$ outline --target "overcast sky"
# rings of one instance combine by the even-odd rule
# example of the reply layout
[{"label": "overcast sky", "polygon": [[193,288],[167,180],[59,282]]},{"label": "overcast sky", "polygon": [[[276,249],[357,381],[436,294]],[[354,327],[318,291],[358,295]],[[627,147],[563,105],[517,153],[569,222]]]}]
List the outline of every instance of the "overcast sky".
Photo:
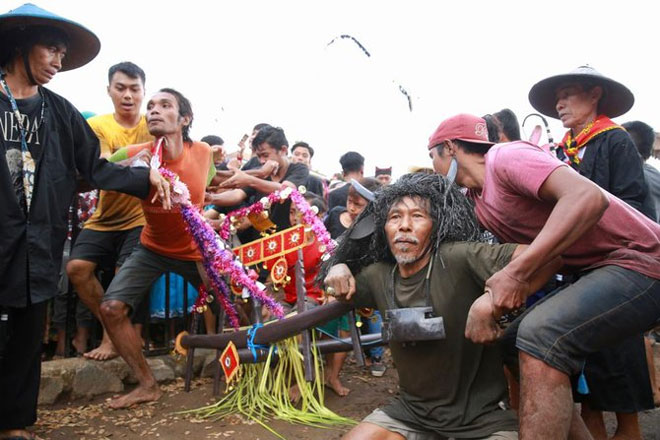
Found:
[{"label": "overcast sky", "polygon": [[[616,122],[640,119],[660,129],[657,53],[657,7],[642,1],[453,1],[247,1],[114,1],[35,0],[41,7],[84,24],[98,35],[102,44],[99,56],[81,69],[58,74],[49,87],[71,100],[78,109],[107,114],[113,108],[105,92],[108,66],[127,59],[141,66],[147,74],[147,97],[163,86],[178,89],[191,100],[195,114],[192,133],[196,139],[208,134],[222,135],[227,145],[234,145],[255,123],[266,122],[283,127],[290,143],[304,139],[316,149],[312,167],[328,174],[339,170],[338,157],[348,150],[360,151],[367,159],[365,175],[371,175],[375,166],[394,166],[394,175],[404,174],[410,165],[430,165],[426,148],[427,139],[443,118],[463,112],[481,115],[509,107],[522,119],[533,111],[526,97],[532,85],[545,77],[566,72],[586,63],[632,89],[636,101],[633,109]],[[343,33],[353,36],[370,52],[371,58],[349,39],[339,39],[329,46],[329,42]],[[561,139],[564,130],[557,121],[551,122],[555,139]],[[412,96],[412,113],[399,84]],[[21,5],[6,1],[3,10]]]}]

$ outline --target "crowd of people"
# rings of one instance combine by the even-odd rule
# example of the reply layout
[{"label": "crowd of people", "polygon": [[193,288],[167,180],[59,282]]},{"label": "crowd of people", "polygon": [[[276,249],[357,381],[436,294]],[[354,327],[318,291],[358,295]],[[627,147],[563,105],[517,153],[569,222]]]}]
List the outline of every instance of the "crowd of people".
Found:
[{"label": "crowd of people", "polygon": [[[48,306],[54,304],[53,325],[62,332],[66,314],[56,300],[63,279],[70,282],[80,301],[72,343],[76,351],[95,362],[122,356],[139,382],[133,390],[108,402],[115,409],[159,399],[162,393],[143,355],[142,327],[149,315],[147,296],[154,282],[164,273],[175,273],[194,286],[209,285],[199,250],[171,198],[170,182],[158,169],[176,174],[209,224],[218,231],[227,214],[285,188],[299,189],[338,245],[330,259],[323,261],[324,248],[310,232],[300,255],[305,269],[306,308],[346,300],[365,313],[362,331],[384,335],[399,377],[399,394],[387,405],[374,411],[345,436],[349,439],[517,439],[607,438],[602,411],[617,413],[617,438],[641,438],[637,413],[660,404],[660,391],[654,377],[652,330],[660,324],[660,172],[648,162],[657,134],[641,121],[614,123],[633,106],[634,96],[627,87],[587,66],[539,81],[529,92],[530,103],[540,114],[560,120],[567,131],[560,143],[541,145],[537,136],[523,141],[516,115],[508,108],[483,117],[462,113],[443,120],[429,138],[427,147],[432,168],[419,168],[394,179],[392,167],[375,168],[373,177],[365,176],[364,155],[352,150],[339,157],[340,179],[329,179],[313,170],[314,148],[302,140],[290,145],[283,128],[260,122],[240,141],[237,153],[227,154],[219,134],[192,139],[193,105],[180,91],[166,87],[149,96],[142,114],[147,74],[136,63],[125,61],[109,67],[107,92],[115,112],[86,118],[70,102],[44,86],[58,73],[83,66],[95,57],[101,44],[95,34],[79,24],[29,4],[0,16],[0,107],[2,128],[0,166],[0,391],[0,439],[35,439],[27,428],[36,423],[42,344]],[[289,201],[269,207],[268,219],[239,219],[232,226],[232,246],[250,243],[269,231],[280,231],[302,222],[300,211]],[[297,256],[288,256],[290,277],[277,283],[265,268],[256,274],[271,295],[291,309],[299,304],[293,267]],[[341,397],[350,392],[340,379],[346,352],[327,355],[324,381]],[[80,195],[91,187],[100,190],[93,203],[82,210],[86,221],[73,241],[66,239]],[[347,337],[353,317],[343,316],[318,329],[326,337]],[[381,377],[385,371],[383,347],[368,350],[371,374]],[[89,327],[102,323],[102,342],[89,350]],[[213,333],[225,324],[206,311],[206,330]],[[115,273],[106,290],[98,278],[99,268]]]}]

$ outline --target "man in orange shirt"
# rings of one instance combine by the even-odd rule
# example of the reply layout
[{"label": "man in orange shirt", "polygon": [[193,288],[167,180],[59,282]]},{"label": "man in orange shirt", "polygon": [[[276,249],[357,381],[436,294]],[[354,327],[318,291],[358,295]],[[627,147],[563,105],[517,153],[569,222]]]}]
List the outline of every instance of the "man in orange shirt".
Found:
[{"label": "man in orange shirt", "polygon": [[[129,317],[146,294],[153,281],[163,273],[169,271],[178,273],[197,287],[202,283],[201,255],[191,236],[187,231],[179,207],[174,207],[167,212],[159,203],[144,202],[142,206],[146,222],[140,237],[140,242],[115,277],[107,291],[100,308],[101,319],[117,351],[133,370],[139,382],[138,387],[129,393],[114,399],[109,403],[112,408],[124,408],[136,403],[158,400],[161,392],[141,350],[141,340],[131,325]],[[193,112],[189,101],[174,89],[162,89],[148,101],[146,118],[149,131],[162,145],[160,165],[178,175],[180,179],[189,189],[191,203],[201,208],[206,187],[216,174],[210,145],[202,142],[193,142],[188,135],[193,118]],[[137,157],[160,155],[154,141],[122,148],[109,159],[115,162],[128,162]]]}]

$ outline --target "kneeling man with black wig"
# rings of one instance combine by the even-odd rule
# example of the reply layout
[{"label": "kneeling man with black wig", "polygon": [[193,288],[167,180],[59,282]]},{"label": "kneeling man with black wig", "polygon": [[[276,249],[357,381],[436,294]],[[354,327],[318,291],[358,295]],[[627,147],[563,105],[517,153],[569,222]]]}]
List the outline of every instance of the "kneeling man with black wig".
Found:
[{"label": "kneeling man with black wig", "polygon": [[[493,317],[491,300],[484,288],[485,281],[519,254],[524,246],[513,244],[495,245],[479,242],[481,236],[471,203],[450,181],[437,175],[410,174],[383,188],[347,232],[332,258],[324,267],[326,291],[359,307],[377,307],[385,319],[391,352],[399,377],[400,393],[387,405],[374,411],[346,435],[345,439],[434,439],[457,438],[482,439],[517,439],[518,423],[514,411],[505,409],[501,402],[508,399],[500,352],[496,346],[476,344],[465,338],[468,312],[491,317],[485,330],[500,333],[499,328]],[[533,289],[540,285],[557,269],[559,262],[554,261],[538,272]]]}]

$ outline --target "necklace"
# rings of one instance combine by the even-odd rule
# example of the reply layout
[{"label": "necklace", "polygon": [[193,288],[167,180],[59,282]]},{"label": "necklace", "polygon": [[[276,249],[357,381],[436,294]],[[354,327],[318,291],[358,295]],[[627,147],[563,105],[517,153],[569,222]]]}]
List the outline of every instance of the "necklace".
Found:
[{"label": "necklace", "polygon": [[[21,140],[21,146],[20,167],[22,171],[22,188],[25,198],[25,212],[29,213],[34,185],[35,163],[27,144],[27,130],[23,122],[23,118],[20,112],[16,101],[5,79],[6,72],[0,70],[0,81],[9,99],[13,114],[19,129]],[[41,103],[40,118],[36,129],[40,129],[44,121],[45,105],[45,101],[42,90],[38,87],[38,91],[41,98]],[[22,198],[19,196],[19,203],[23,203]]]}]

